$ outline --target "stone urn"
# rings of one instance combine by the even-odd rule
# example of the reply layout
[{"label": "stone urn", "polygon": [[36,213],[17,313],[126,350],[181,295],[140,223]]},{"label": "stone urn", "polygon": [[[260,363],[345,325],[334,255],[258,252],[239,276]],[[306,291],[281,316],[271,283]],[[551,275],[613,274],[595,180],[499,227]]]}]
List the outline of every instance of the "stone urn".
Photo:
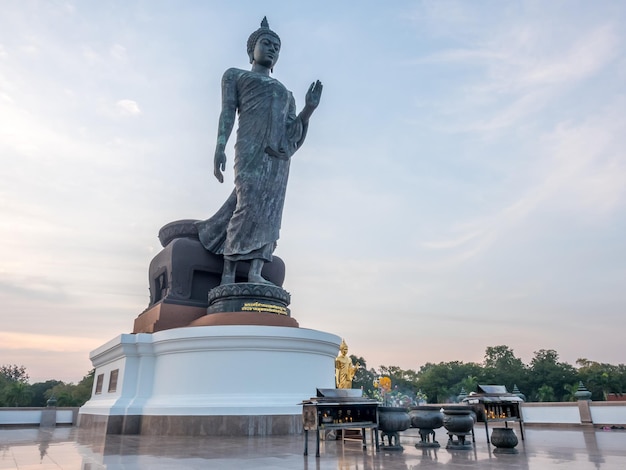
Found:
[{"label": "stone urn", "polygon": [[[382,448],[385,450],[404,450],[400,444],[399,439],[399,432],[406,430],[411,426],[411,419],[406,408],[400,407],[394,407],[378,406],[378,426],[381,433]],[[387,439],[388,445],[385,444],[385,436]]]},{"label": "stone urn", "polygon": [[443,427],[448,431],[449,439],[445,448],[463,450],[472,448],[472,443],[465,438],[472,433],[474,422],[474,418],[472,415],[472,409],[468,406],[452,406],[444,408],[443,415]]},{"label": "stone urn", "polygon": [[439,406],[425,406],[419,406],[411,407],[409,413],[411,420],[411,427],[418,428],[421,440],[421,441],[415,444],[416,448],[440,447],[439,443],[435,440],[435,430],[443,426],[444,415]]},{"label": "stone urn", "polygon": [[502,427],[493,428],[491,436],[491,443],[497,448],[493,451],[496,453],[517,453],[516,447],[518,443],[518,439],[512,428]]},{"label": "stone urn", "polygon": [[584,385],[582,381],[579,381],[579,384],[577,390],[574,394],[575,397],[577,401],[589,401],[591,400],[592,392],[589,391]]}]

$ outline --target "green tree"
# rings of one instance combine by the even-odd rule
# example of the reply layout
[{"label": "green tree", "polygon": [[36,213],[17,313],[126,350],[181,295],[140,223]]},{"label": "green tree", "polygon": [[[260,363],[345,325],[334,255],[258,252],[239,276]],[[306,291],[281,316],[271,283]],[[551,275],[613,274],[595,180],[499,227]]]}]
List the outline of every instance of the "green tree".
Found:
[{"label": "green tree", "polygon": [[563,397],[562,401],[576,401],[576,397],[575,394],[577,391],[578,387],[578,383],[574,383],[576,384],[564,385],[566,392]]},{"label": "green tree", "polygon": [[31,385],[31,389],[33,393],[31,402],[31,406],[38,407],[42,407],[46,406],[46,401],[45,392],[51,389],[55,386],[63,382],[56,380],[48,380],[44,382],[37,382]]},{"label": "green tree", "polygon": [[626,392],[626,367],[622,364],[617,366],[609,364],[597,362],[582,358],[576,361],[578,367],[578,374],[580,379],[588,390],[592,392],[592,400],[606,400],[608,393],[615,393],[620,394]]},{"label": "green tree", "polygon": [[14,364],[15,365],[4,365],[0,366],[0,376],[10,382],[17,382],[28,383],[29,378],[24,365],[19,366]]},{"label": "green tree", "polygon": [[454,402],[460,392],[462,387],[471,387],[467,392],[473,391],[476,385],[484,376],[482,368],[479,364],[473,363],[465,363],[458,361],[442,362],[438,364],[428,363],[422,366],[417,373],[417,385],[428,397],[428,403],[439,403]]},{"label": "green tree", "polygon": [[53,396],[57,399],[57,406],[62,406],[71,407],[82,406],[91,397],[91,393],[95,371],[93,368],[88,374],[84,376],[78,384],[69,383],[68,384],[61,382],[45,392],[44,395],[47,400]]},{"label": "green tree", "polygon": [[483,365],[484,365],[485,380],[490,384],[505,385],[509,392],[513,391],[513,386],[516,384],[523,389],[528,385],[528,371],[522,360],[516,357],[513,350],[507,346],[503,345],[486,347]]},{"label": "green tree", "polygon": [[536,393],[537,401],[542,402],[552,402],[556,401],[555,396],[554,390],[552,386],[544,384],[545,385],[540,386]]},{"label": "green tree", "polygon": [[355,374],[353,381],[353,388],[361,388],[366,396],[371,396],[373,389],[373,383],[376,373],[374,369],[367,370],[366,360],[362,357],[358,357],[354,355],[350,355],[350,359],[352,360],[353,364],[359,364],[359,368]]},{"label": "green tree", "polygon": [[469,375],[460,382],[461,389],[465,390],[465,392],[469,394],[470,393],[476,390],[479,383],[478,377]]},{"label": "green tree", "polygon": [[9,406],[17,407],[30,405],[32,394],[31,386],[27,383],[19,381],[13,381],[4,387],[3,392],[3,401]]},{"label": "green tree", "polygon": [[[576,369],[572,366],[566,363],[558,361],[558,354],[555,350],[547,349],[543,349],[534,352],[535,355],[531,361],[529,378],[530,386],[529,394],[533,400],[542,401],[561,401],[568,396],[568,392],[566,386],[577,382],[579,379]],[[544,386],[552,388],[553,395],[551,400],[547,400],[548,395],[545,391]]]},{"label": "green tree", "polygon": [[24,366],[14,365],[4,365],[0,366],[0,406],[26,406],[30,404],[30,398],[32,395],[28,381],[29,377]]},{"label": "green tree", "polygon": [[411,369],[404,370],[396,366],[380,366],[378,371],[380,376],[389,376],[392,381],[392,387],[399,392],[415,394],[418,390],[418,379],[417,372]]},{"label": "green tree", "polygon": [[392,390],[388,397],[393,401],[404,406],[410,406],[417,403],[418,399],[424,395],[420,393],[418,379],[418,375],[416,371],[411,369],[403,369],[397,366],[379,366],[378,373],[379,376],[388,376],[391,380]]},{"label": "green tree", "polygon": [[530,401],[573,401],[580,379],[592,393],[592,400],[605,400],[608,393],[626,394],[626,365],[620,364],[616,366],[583,359],[577,360],[577,369],[567,363],[559,361],[558,353],[551,349],[543,349],[536,351],[529,365],[525,365],[522,360],[516,357],[513,350],[505,345],[486,347],[483,364],[457,362],[425,363],[417,372],[411,369],[405,370],[397,366],[381,366],[377,369],[368,369],[364,357],[350,356],[354,363],[359,362],[361,366],[353,381],[354,388],[362,388],[368,397],[376,395],[373,385],[374,379],[381,376],[389,376],[392,381],[393,393],[401,398],[405,395],[415,400],[420,392],[426,395],[430,403],[454,402],[463,387],[467,393],[473,392],[478,384],[504,384],[511,393],[515,384]]},{"label": "green tree", "polygon": [[91,396],[95,374],[95,368],[92,368],[81,380],[77,385],[78,389],[78,395],[83,401],[81,405],[91,398]]}]

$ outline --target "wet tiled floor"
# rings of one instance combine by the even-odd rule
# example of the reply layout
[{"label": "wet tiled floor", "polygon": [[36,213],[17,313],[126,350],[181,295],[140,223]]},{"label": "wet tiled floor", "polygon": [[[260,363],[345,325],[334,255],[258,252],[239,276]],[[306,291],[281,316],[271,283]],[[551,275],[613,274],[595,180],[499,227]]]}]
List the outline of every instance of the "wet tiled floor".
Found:
[{"label": "wet tiled floor", "polygon": [[321,456],[316,459],[314,442],[311,438],[308,457],[303,456],[304,436],[236,438],[192,437],[108,436],[96,436],[74,428],[62,427],[50,430],[36,428],[0,429],[0,469],[41,470],[56,469],[76,470],[187,469],[321,469],[353,470],[482,469],[507,469],[532,470],[559,469],[576,470],[591,469],[619,470],[626,469],[626,431],[573,428],[526,428],[524,441],[520,440],[517,454],[497,454],[487,442],[484,429],[477,425],[475,445],[469,450],[450,451],[445,448],[447,437],[443,429],[437,430],[437,438],[442,444],[442,448],[425,450],[415,448],[414,444],[419,441],[415,429],[401,433],[402,452],[381,451],[377,454],[371,446],[363,451],[359,442],[322,441]]}]

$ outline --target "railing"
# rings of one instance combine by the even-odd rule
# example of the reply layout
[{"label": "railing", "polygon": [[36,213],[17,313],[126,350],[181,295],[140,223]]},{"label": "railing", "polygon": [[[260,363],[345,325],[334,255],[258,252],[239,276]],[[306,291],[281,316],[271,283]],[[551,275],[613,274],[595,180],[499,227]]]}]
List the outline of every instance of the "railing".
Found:
[{"label": "railing", "polygon": [[[626,401],[590,401],[582,400],[575,402],[525,402],[520,405],[522,418],[524,425],[559,425],[570,426],[585,425],[626,427]],[[444,408],[452,404],[432,404]]]},{"label": "railing", "polygon": [[626,402],[612,402],[604,401],[600,402],[588,401],[579,401],[577,402],[559,402],[523,403],[521,408],[523,419],[525,424],[552,425],[585,425],[608,426],[626,426]]},{"label": "railing", "polygon": [[79,407],[0,407],[0,426],[45,426],[68,425],[75,425]]},{"label": "railing", "polygon": [[[626,427],[626,402],[606,401],[580,401],[576,402],[541,402],[523,403],[521,407],[523,422],[527,425],[586,425]],[[76,425],[78,411],[77,407],[42,408],[26,407],[22,408],[0,407],[0,426],[33,426]]]}]

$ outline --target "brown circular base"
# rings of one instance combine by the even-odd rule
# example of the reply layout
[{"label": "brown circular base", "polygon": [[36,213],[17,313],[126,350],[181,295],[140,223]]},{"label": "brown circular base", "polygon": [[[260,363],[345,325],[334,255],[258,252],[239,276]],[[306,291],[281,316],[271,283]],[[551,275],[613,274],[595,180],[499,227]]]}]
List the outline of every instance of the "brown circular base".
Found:
[{"label": "brown circular base", "polygon": [[255,312],[224,312],[220,313],[213,313],[200,317],[192,322],[187,326],[207,326],[230,325],[248,325],[271,326],[293,327],[297,328],[300,326],[296,320],[288,316],[271,313]]}]

